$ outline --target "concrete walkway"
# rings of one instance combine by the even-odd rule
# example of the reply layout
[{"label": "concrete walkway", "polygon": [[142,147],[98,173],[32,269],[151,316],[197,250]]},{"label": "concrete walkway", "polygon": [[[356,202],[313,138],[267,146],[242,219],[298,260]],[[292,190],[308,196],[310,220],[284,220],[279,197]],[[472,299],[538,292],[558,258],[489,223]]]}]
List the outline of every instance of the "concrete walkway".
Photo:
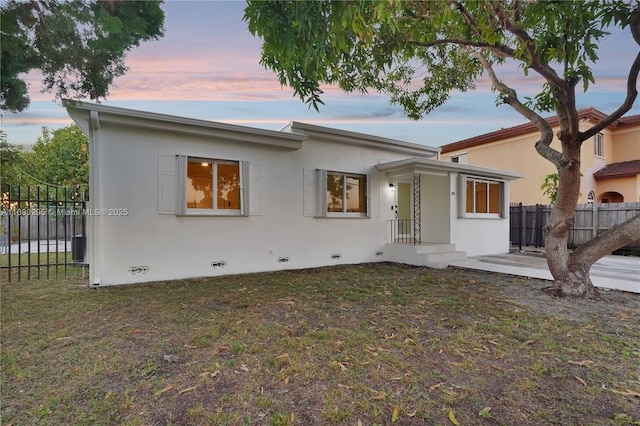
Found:
[{"label": "concrete walkway", "polygon": [[[513,253],[497,255],[470,257],[465,260],[451,263],[451,266],[502,273],[513,275],[552,280],[544,255],[540,253],[524,252],[526,253]],[[592,266],[590,273],[592,281],[596,287],[607,289],[613,289],[636,293],[640,293],[640,257],[615,256],[611,255],[601,259]]]}]

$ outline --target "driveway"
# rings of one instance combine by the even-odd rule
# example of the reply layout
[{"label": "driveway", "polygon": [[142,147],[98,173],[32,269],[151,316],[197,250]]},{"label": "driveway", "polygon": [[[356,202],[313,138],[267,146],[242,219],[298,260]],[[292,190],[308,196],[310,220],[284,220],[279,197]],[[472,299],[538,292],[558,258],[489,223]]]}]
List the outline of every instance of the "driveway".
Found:
[{"label": "driveway", "polygon": [[[548,269],[543,252],[524,251],[526,252],[470,257],[462,261],[451,263],[451,266],[502,273],[513,275],[552,280],[552,276]],[[596,287],[607,289],[613,289],[636,293],[640,293],[640,257],[610,255],[601,259],[592,266],[590,273],[592,281]]]}]

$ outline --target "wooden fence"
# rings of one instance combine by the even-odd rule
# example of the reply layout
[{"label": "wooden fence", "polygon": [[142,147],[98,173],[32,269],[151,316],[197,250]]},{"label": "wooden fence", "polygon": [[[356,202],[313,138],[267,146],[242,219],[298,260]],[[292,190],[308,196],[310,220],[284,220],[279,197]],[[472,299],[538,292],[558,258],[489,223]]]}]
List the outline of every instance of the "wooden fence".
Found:
[{"label": "wooden fence", "polygon": [[[569,234],[568,247],[576,247],[588,241],[600,233],[635,216],[640,214],[640,203],[609,203],[599,204],[594,203],[577,205],[575,215],[575,223]],[[536,205],[524,206],[520,203],[510,205],[510,217],[511,225],[510,236],[511,244],[515,246],[527,246],[544,247],[544,227],[550,215],[551,207],[547,205]],[[640,239],[628,245],[624,249],[634,251],[640,251]]]}]

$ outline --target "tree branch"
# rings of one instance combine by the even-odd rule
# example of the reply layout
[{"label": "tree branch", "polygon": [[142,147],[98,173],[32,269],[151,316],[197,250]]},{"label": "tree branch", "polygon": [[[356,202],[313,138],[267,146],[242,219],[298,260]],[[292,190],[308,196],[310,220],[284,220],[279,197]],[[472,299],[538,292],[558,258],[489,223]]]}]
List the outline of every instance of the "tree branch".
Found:
[{"label": "tree branch", "polygon": [[501,4],[497,4],[494,8],[494,10],[503,23],[504,28],[516,37],[520,42],[524,44],[527,51],[530,57],[530,62],[529,67],[534,70],[548,81],[548,82],[557,87],[563,87],[564,81],[555,71],[555,70],[542,61],[535,51],[535,45],[533,40],[528,33],[509,19],[507,13],[504,9]]},{"label": "tree branch", "polygon": [[[612,113],[599,123],[598,123],[580,135],[580,142],[585,141],[599,132],[620,118],[631,109],[638,95],[637,86],[637,81],[640,74],[640,53],[638,53],[630,69],[627,81],[627,94],[624,101],[617,110]],[[640,6],[633,13],[630,22],[631,32],[634,39],[639,46],[640,44]]]},{"label": "tree branch", "polygon": [[536,150],[546,159],[553,163],[556,167],[560,168],[561,154],[557,151],[550,147],[553,137],[553,131],[550,125],[539,115],[532,110],[528,108],[518,99],[516,91],[508,86],[498,79],[491,64],[484,55],[476,51],[472,51],[471,54],[480,61],[483,67],[487,72],[494,88],[504,95],[504,102],[533,123],[541,133],[541,137],[535,144]]}]

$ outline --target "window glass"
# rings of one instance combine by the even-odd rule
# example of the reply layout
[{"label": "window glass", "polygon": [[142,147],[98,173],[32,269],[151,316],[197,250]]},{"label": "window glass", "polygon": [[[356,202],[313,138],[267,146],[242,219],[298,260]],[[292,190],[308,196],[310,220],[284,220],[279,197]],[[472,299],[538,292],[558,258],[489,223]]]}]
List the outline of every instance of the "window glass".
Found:
[{"label": "window glass", "polygon": [[598,156],[602,156],[604,155],[603,150],[603,135],[599,133],[595,135],[594,136],[594,155]]},{"label": "window glass", "polygon": [[328,213],[356,213],[367,214],[367,195],[366,176],[331,172],[327,172],[327,199],[326,204]]},{"label": "window glass", "polygon": [[489,183],[489,213],[500,214],[500,183]]},{"label": "window glass", "polygon": [[186,197],[187,209],[228,210],[240,210],[240,167],[239,162],[235,162],[196,158],[189,158],[187,162]]},{"label": "window glass", "polygon": [[217,209],[240,209],[240,175],[239,164],[234,164],[218,163],[217,168]]},{"label": "window glass", "polygon": [[474,213],[474,181],[472,180],[467,180],[466,183],[466,213]]},{"label": "window glass", "polygon": [[488,213],[487,206],[487,188],[488,184],[485,182],[479,182],[474,182],[475,186],[475,213]]},{"label": "window glass", "polygon": [[346,184],[347,192],[347,212],[356,213],[366,213],[366,176],[347,176],[346,178],[347,186]]},{"label": "window glass", "polygon": [[212,164],[205,161],[189,161],[187,165],[187,207],[198,209],[209,209],[213,208],[213,195]]},{"label": "window glass", "polygon": [[327,212],[343,212],[343,175],[331,174],[327,173]]},{"label": "window glass", "polygon": [[501,183],[467,178],[466,181],[466,192],[465,213],[472,214],[484,214],[501,215]]}]

